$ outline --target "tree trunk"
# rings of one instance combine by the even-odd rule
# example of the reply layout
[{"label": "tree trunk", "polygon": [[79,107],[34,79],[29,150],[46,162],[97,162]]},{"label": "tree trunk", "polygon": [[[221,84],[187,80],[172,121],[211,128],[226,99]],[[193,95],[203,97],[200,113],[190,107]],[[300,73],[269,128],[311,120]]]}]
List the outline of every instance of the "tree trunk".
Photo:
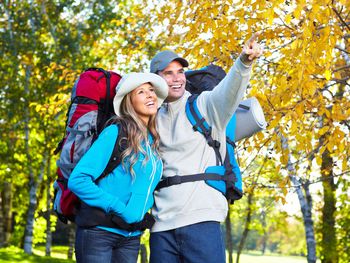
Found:
[{"label": "tree trunk", "polygon": [[50,256],[51,254],[52,240],[51,221],[50,217],[51,217],[51,172],[50,174],[51,164],[50,166],[51,159],[50,154],[48,154],[47,169],[47,183],[48,181],[46,188],[47,186],[47,201],[46,206],[47,204],[46,221],[46,237],[45,254],[46,256]]},{"label": "tree trunk", "polygon": [[228,261],[229,263],[233,263],[233,248],[232,231],[231,220],[230,216],[231,212],[231,208],[229,204],[228,209],[228,214],[225,220],[226,236],[226,247],[228,254]]},{"label": "tree trunk", "polygon": [[24,239],[24,243],[23,248],[24,248],[24,252],[28,254],[32,254],[33,236],[35,213],[37,206],[37,191],[43,177],[43,170],[45,162],[45,159],[38,178],[35,182],[35,180],[34,176],[31,170],[30,175],[31,173],[29,185],[30,186],[29,195],[29,205],[28,209],[26,222]]},{"label": "tree trunk", "polygon": [[30,186],[29,195],[30,197],[26,223],[25,229],[24,244],[24,252],[28,254],[32,254],[33,233],[34,223],[35,211],[37,206],[36,193],[37,188],[35,183],[34,183],[32,179],[29,184]]},{"label": "tree trunk", "polygon": [[[335,222],[336,204],[336,194],[337,186],[334,181],[333,162],[331,155],[327,147],[322,154],[322,160],[321,169],[324,203],[322,211],[322,216],[321,233],[322,237],[321,244],[321,263],[336,263],[339,261],[339,257],[337,249],[337,243]],[[345,88],[347,84],[343,82],[339,86],[334,98],[339,100],[343,98],[346,90]],[[350,56],[345,52],[340,53],[345,61],[345,66],[350,66]],[[331,134],[327,133],[320,137],[320,145],[323,145],[327,138],[332,136]],[[349,69],[341,71],[341,77],[346,78],[349,74]],[[347,51],[347,40],[342,48]],[[321,126],[327,119],[327,115],[321,121]],[[332,107],[328,107],[329,112],[332,112]]]},{"label": "tree trunk", "polygon": [[333,173],[332,167],[333,169],[332,159],[328,150],[326,149],[322,155],[322,159],[321,172],[323,179],[322,183],[323,187],[324,195],[324,205],[322,211],[322,227],[321,231],[322,235],[321,248],[321,263],[338,263],[337,242],[336,238],[335,217],[336,207],[335,194],[336,186],[334,182]]},{"label": "tree trunk", "polygon": [[[29,129],[30,116],[29,111],[29,104],[28,102],[24,112],[25,116],[24,118],[25,122],[25,151],[27,160],[29,176],[29,203],[25,230],[24,241],[24,252],[28,254],[32,254],[33,229],[34,220],[34,216],[37,203],[36,196],[36,185],[31,162],[31,157],[29,143],[30,132]],[[27,66],[26,69],[25,93],[27,99],[29,100],[29,82],[31,71],[31,66]]]},{"label": "tree trunk", "polygon": [[2,193],[1,191],[0,198],[0,248],[4,247],[5,245],[5,230],[4,217],[3,202]]},{"label": "tree trunk", "polygon": [[316,245],[314,229],[314,225],[312,217],[312,200],[311,195],[309,189],[309,184],[305,182],[304,186],[305,196],[302,191],[301,186],[301,181],[294,176],[290,174],[290,178],[296,188],[296,190],[298,197],[302,213],[305,231],[307,248],[307,259],[308,263],[316,263],[317,258],[316,257]]},{"label": "tree trunk", "polygon": [[268,237],[268,233],[266,227],[267,229],[266,218],[266,213],[264,209],[261,213],[261,219],[263,230],[263,235],[261,243],[261,251],[262,255],[264,255],[266,250]]},{"label": "tree trunk", "polygon": [[140,263],[148,263],[148,259],[146,246],[145,245],[141,243],[140,248]]},{"label": "tree trunk", "polygon": [[67,255],[68,259],[73,259],[74,250],[75,244],[75,235],[76,229],[75,224],[69,222],[69,234],[68,238],[69,246],[68,253]]},{"label": "tree trunk", "polygon": [[[288,156],[288,165],[287,167],[288,171],[288,175],[290,179],[295,187],[300,205],[303,218],[305,233],[306,237],[307,251],[307,257],[308,263],[316,263],[317,258],[316,257],[316,245],[314,229],[314,225],[312,217],[312,198],[309,189],[309,185],[307,181],[304,185],[305,196],[301,187],[303,185],[301,180],[298,179],[296,175],[296,170],[293,163],[292,164],[290,153]],[[288,150],[289,148],[288,142],[287,138],[281,136],[282,146],[283,150]]]},{"label": "tree trunk", "polygon": [[4,182],[3,185],[3,190],[1,193],[1,206],[2,214],[1,212],[2,220],[1,219],[2,224],[1,235],[3,240],[2,241],[2,246],[7,246],[9,242],[11,236],[12,230],[12,183],[8,182]]},{"label": "tree trunk", "polygon": [[239,259],[245,244],[249,231],[251,222],[252,212],[252,206],[251,208],[253,201],[253,191],[250,191],[248,195],[248,204],[247,213],[244,230],[237,250],[237,254],[236,263],[239,263]]}]

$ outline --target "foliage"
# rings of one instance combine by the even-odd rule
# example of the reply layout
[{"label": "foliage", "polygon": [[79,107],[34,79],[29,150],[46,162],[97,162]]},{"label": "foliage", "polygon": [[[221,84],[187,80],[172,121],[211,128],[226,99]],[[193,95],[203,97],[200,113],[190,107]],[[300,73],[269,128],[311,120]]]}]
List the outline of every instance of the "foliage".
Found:
[{"label": "foliage", "polygon": [[[138,43],[145,38],[133,38],[132,30],[144,30],[145,19],[139,19],[141,9],[131,1],[55,1],[48,2],[35,0],[30,2],[16,1],[5,1],[0,4],[1,16],[0,24],[1,50],[1,75],[3,86],[0,95],[1,102],[0,111],[0,125],[2,130],[1,167],[0,180],[12,182],[16,194],[12,199],[17,224],[12,239],[13,244],[22,244],[28,204],[34,200],[29,200],[28,189],[39,183],[36,195],[39,200],[36,216],[36,233],[42,233],[44,225],[38,224],[46,210],[46,189],[55,174],[55,159],[50,156],[64,132],[65,116],[69,100],[69,94],[74,81],[83,69],[93,66],[100,66],[111,69],[116,64],[127,71],[132,68],[130,60],[133,56],[129,51],[131,43],[135,48],[134,56],[140,57],[133,63],[141,63],[140,49],[149,50],[148,46]],[[127,55],[127,60],[116,61],[116,57],[122,57],[118,52]],[[37,234],[33,243],[42,241]],[[46,174],[48,164],[51,170]],[[152,43],[150,38],[147,43]]]},{"label": "foliage", "polygon": [[[296,168],[295,173],[302,183],[307,182],[314,183],[327,179],[321,177],[322,155],[326,149],[333,159],[335,180],[348,180],[349,169],[350,139],[346,135],[350,133],[350,87],[349,82],[350,70],[349,23],[350,1],[321,1],[309,0],[287,1],[258,1],[222,0],[213,2],[201,1],[169,1],[154,6],[154,11],[158,12],[156,22],[167,29],[158,34],[167,38],[168,48],[174,48],[189,59],[191,68],[203,66],[211,62],[221,65],[228,69],[233,63],[233,58],[237,58],[244,42],[255,32],[261,32],[260,38],[265,48],[265,55],[254,65],[254,72],[248,94],[258,98],[263,107],[268,124],[268,130],[240,144],[243,167],[249,167],[251,161],[256,160],[255,156],[268,156],[272,164],[265,163],[258,181],[246,173],[245,184],[250,192],[256,185],[273,190],[276,201],[285,202],[285,197],[291,187],[290,182],[287,177],[287,161],[290,152]],[[284,150],[281,145],[280,134],[289,139],[290,149]],[[337,193],[337,199],[349,198],[349,192],[341,187]],[[338,207],[337,222],[346,222],[347,216],[342,212],[343,208]],[[340,232],[349,232],[350,225],[346,224],[346,230],[339,231],[338,241],[341,236]],[[344,250],[338,245],[339,250]]]},{"label": "foliage", "polygon": [[[256,96],[262,105],[269,125],[268,130],[238,144],[245,183],[246,194],[254,193],[253,219],[250,227],[257,239],[251,238],[247,243],[259,243],[263,234],[268,230],[271,250],[279,242],[277,237],[282,237],[288,241],[279,247],[280,251],[288,250],[287,245],[297,241],[289,239],[286,216],[275,211],[276,204],[286,203],[286,195],[291,189],[286,170],[288,152],[282,149],[279,133],[289,139],[291,154],[301,181],[322,181],[319,170],[323,152],[327,149],[333,158],[335,175],[337,182],[337,209],[336,217],[338,246],[341,260],[348,261],[349,205],[348,183],[350,146],[349,131],[350,100],[349,81],[349,23],[350,1],[305,0],[291,1],[229,0],[207,1],[202,0],[134,1],[82,1],[70,0],[48,1],[6,1],[0,2],[0,75],[2,82],[0,93],[0,127],[2,132],[0,143],[0,190],[5,182],[11,183],[13,190],[13,210],[15,214],[15,224],[12,242],[18,244],[22,243],[29,198],[28,191],[32,183],[29,176],[33,170],[33,181],[39,183],[36,195],[39,200],[36,210],[35,243],[43,240],[43,217],[46,212],[46,189],[55,175],[55,158],[51,153],[64,133],[65,113],[68,107],[70,90],[75,80],[84,69],[91,66],[100,66],[122,72],[147,70],[150,58],[160,49],[172,48],[188,58],[191,68],[197,68],[214,61],[228,70],[238,56],[245,41],[253,32],[261,31],[260,41],[265,47],[265,55],[255,64],[248,96]],[[242,219],[247,212],[243,199],[235,204],[232,219],[237,233],[241,232]],[[293,249],[299,254],[302,250],[297,243]],[[266,225],[262,225],[262,215],[266,213]],[[299,223],[294,221],[292,227],[299,229]],[[237,244],[239,235],[234,238]],[[47,173],[48,164],[51,170]]]},{"label": "foliage", "polygon": [[[231,56],[237,57],[245,40],[256,31],[262,32],[261,41],[266,47],[265,55],[256,66],[249,94],[257,97],[262,104],[269,123],[269,133],[259,138],[259,145],[263,145],[267,136],[282,166],[276,168],[282,169],[286,163],[288,153],[282,151],[278,137],[274,129],[278,125],[282,125],[281,133],[290,137],[297,151],[307,156],[318,146],[316,158],[319,164],[320,154],[327,148],[341,162],[341,171],[348,171],[349,140],[345,135],[348,130],[347,116],[350,114],[349,87],[346,83],[349,75],[342,77],[342,73],[347,72],[348,67],[344,58],[348,49],[346,33],[349,29],[345,22],[350,6],[349,1],[325,1],[303,0],[294,2],[290,1],[230,1],[209,2],[201,1],[168,1],[158,8],[158,21],[167,28],[169,46],[176,46],[178,51],[191,58],[191,66],[201,66],[213,61],[228,68],[233,62]],[[329,134],[323,145],[316,145],[315,140],[325,133]],[[346,88],[342,97],[338,98],[334,94],[345,84]],[[318,116],[325,116],[326,118],[322,126],[317,123]],[[345,47],[345,53],[340,50],[341,45]]]}]

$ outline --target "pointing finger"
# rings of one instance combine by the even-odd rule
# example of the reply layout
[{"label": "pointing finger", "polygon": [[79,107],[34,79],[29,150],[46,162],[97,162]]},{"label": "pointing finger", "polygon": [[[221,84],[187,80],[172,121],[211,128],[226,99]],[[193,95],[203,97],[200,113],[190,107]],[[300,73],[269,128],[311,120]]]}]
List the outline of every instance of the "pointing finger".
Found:
[{"label": "pointing finger", "polygon": [[250,46],[255,42],[260,35],[260,32],[255,32],[252,36],[247,42],[247,45]]}]

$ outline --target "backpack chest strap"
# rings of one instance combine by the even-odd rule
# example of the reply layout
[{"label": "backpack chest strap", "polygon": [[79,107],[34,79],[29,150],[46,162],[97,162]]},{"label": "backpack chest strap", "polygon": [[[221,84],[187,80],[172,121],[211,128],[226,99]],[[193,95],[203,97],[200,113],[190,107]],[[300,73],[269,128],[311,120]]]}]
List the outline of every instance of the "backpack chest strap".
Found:
[{"label": "backpack chest strap", "polygon": [[180,176],[180,175],[171,176],[164,179],[159,182],[155,190],[159,190],[163,188],[184,183],[192,182],[197,181],[211,180],[216,181],[227,181],[225,182],[231,181],[235,178],[233,174],[228,174],[222,175],[214,173],[197,173],[199,174],[184,175]]}]

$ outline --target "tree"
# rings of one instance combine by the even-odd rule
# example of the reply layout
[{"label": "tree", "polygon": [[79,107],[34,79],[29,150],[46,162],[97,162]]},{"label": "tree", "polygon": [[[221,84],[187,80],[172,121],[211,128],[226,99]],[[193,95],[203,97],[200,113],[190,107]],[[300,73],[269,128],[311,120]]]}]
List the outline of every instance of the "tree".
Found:
[{"label": "tree", "polygon": [[[145,64],[142,54],[157,47],[159,42],[153,42],[152,38],[140,37],[142,32],[146,32],[144,25],[149,23],[142,12],[141,6],[130,1],[89,1],[79,2],[70,0],[54,1],[49,2],[33,0],[25,2],[21,1],[5,1],[0,4],[1,16],[1,63],[1,74],[3,86],[0,95],[2,101],[0,123],[4,136],[1,158],[1,188],[4,194],[18,192],[12,201],[1,198],[4,218],[10,218],[12,223],[12,211],[16,211],[15,217],[16,227],[12,242],[22,244],[29,255],[32,251],[32,244],[36,242],[34,234],[38,224],[34,224],[35,217],[50,213],[48,205],[51,201],[42,202],[39,197],[48,198],[53,195],[41,195],[42,189],[46,189],[53,180],[55,164],[56,157],[52,156],[52,152],[64,131],[64,119],[70,92],[74,81],[83,69],[93,66],[101,66],[105,68],[113,68],[117,60],[119,68],[123,68],[127,71]],[[50,216],[47,216],[48,237],[50,226]],[[140,31],[140,35],[132,34],[132,30]],[[132,45],[135,49],[134,55],[129,51]],[[129,56],[123,61],[122,56]],[[6,186],[7,182],[14,185]],[[149,42],[149,47],[144,44]]]},{"label": "tree", "polygon": [[[350,1],[316,1],[312,0],[290,1],[222,1],[213,3],[202,1],[168,1],[161,6],[157,6],[159,23],[168,27],[164,30],[168,35],[168,47],[175,47],[177,51],[189,58],[192,67],[199,67],[213,61],[228,68],[233,64],[232,57],[237,57],[244,42],[253,32],[262,31],[261,38],[267,49],[264,56],[255,66],[249,94],[257,97],[262,105],[269,124],[268,131],[263,136],[257,137],[255,146],[267,143],[276,158],[277,173],[285,173],[288,166],[288,158],[290,154],[298,161],[295,165],[297,171],[304,165],[312,167],[311,163],[316,161],[319,168],[327,168],[332,179],[338,176],[333,171],[337,168],[339,176],[349,174],[350,139],[344,136],[350,132],[349,126],[350,105],[348,63],[344,56],[349,54],[349,23]],[[282,148],[279,136],[273,131],[277,127],[281,127],[281,133],[288,139],[291,151]],[[329,242],[334,246],[325,248],[322,253],[323,258],[330,250],[335,251],[336,242]],[[314,180],[321,180],[326,190],[331,185],[322,180],[325,175],[321,175]],[[326,150],[333,161],[322,166],[322,162],[327,162]],[[333,203],[328,193],[324,192],[328,204]],[[335,96],[340,89],[344,90],[343,96]],[[288,187],[288,180],[284,180],[284,184],[278,187]],[[321,127],[318,121],[320,117],[324,120]],[[320,143],[319,138],[324,135],[325,139]],[[334,199],[335,188],[333,187],[331,192]],[[309,176],[305,176],[305,181],[310,180]],[[248,151],[255,149],[246,147]],[[336,208],[332,206],[332,212]],[[333,166],[336,161],[337,167]]]},{"label": "tree", "polygon": [[[296,170],[294,164],[293,165],[290,155],[288,158],[288,175],[294,186],[296,190],[298,197],[302,213],[305,231],[307,248],[307,257],[308,263],[316,263],[317,258],[316,255],[316,243],[314,229],[314,222],[312,216],[312,198],[310,193],[309,184],[308,180],[303,180],[299,178],[296,174]],[[290,152],[287,139],[282,136],[281,140],[283,149]]]}]

